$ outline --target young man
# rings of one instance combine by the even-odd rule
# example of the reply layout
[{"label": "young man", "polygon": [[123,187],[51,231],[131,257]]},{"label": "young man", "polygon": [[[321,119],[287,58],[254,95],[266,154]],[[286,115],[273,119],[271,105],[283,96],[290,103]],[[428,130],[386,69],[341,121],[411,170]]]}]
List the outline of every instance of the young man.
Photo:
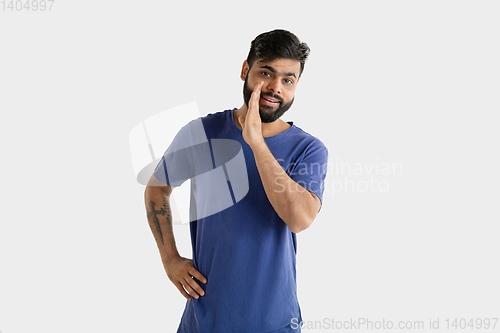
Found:
[{"label": "young man", "polygon": [[[244,104],[239,108],[211,114],[191,122],[180,131],[158,165],[145,191],[145,201],[150,225],[158,245],[164,267],[169,279],[188,300],[177,332],[187,333],[208,332],[225,333],[298,332],[296,323],[302,321],[296,288],[296,234],[310,226],[321,207],[328,151],[321,141],[289,122],[279,119],[292,105],[296,90],[310,49],[293,34],[284,30],[274,30],[260,35],[252,42],[248,58],[243,62],[242,72]],[[191,219],[190,225],[193,260],[179,256],[175,244],[169,200],[172,189],[188,178],[192,180]],[[226,208],[211,210],[212,202],[220,202],[223,190],[208,178],[216,178],[215,168],[226,179],[233,204]],[[231,169],[229,161],[241,151],[244,163]],[[231,142],[225,148],[217,150],[221,142]]]}]

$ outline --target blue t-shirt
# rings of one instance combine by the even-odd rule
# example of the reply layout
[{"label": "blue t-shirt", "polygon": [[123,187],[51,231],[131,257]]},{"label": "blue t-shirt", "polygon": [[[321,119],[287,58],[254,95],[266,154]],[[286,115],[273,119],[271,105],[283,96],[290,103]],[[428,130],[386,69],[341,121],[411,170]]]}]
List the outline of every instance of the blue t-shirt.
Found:
[{"label": "blue t-shirt", "polygon": [[[178,186],[191,177],[191,203],[191,219],[190,226],[193,264],[196,269],[207,278],[207,285],[195,280],[205,291],[205,295],[187,302],[179,327],[178,332],[193,333],[201,332],[234,333],[261,333],[284,329],[292,323],[302,321],[296,286],[296,261],[297,241],[296,236],[274,210],[265,193],[252,151],[242,136],[242,132],[233,119],[234,109],[207,115],[186,125],[178,134],[156,168],[154,174],[156,178],[172,186]],[[293,180],[322,199],[328,154],[327,149],[321,141],[289,122],[290,128],[272,137],[265,138],[265,142],[276,159]],[[214,179],[223,179],[222,185],[211,185],[207,178]]]}]

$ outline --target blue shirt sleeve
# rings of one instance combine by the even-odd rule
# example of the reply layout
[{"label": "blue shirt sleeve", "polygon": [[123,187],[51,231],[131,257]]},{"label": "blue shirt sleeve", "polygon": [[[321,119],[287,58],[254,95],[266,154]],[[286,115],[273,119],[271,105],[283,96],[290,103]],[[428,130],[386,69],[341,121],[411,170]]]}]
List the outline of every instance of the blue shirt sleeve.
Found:
[{"label": "blue shirt sleeve", "polygon": [[325,185],[325,180],[327,171],[328,157],[328,149],[318,138],[307,147],[299,160],[295,163],[289,166],[289,176],[302,187],[311,192],[317,195],[321,202],[323,201],[323,196]]},{"label": "blue shirt sleeve", "polygon": [[199,118],[190,122],[179,131],[157,165],[154,171],[154,176],[159,180],[173,187],[181,186],[185,181],[212,169],[212,158],[209,145],[201,119]]}]

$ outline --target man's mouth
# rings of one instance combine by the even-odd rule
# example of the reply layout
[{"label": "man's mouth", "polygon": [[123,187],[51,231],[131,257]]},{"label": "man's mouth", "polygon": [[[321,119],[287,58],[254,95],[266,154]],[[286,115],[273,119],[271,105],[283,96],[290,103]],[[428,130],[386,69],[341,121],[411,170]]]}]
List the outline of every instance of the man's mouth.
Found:
[{"label": "man's mouth", "polygon": [[279,105],[281,101],[277,99],[267,96],[261,96],[261,100],[263,104],[270,106],[275,106]]}]

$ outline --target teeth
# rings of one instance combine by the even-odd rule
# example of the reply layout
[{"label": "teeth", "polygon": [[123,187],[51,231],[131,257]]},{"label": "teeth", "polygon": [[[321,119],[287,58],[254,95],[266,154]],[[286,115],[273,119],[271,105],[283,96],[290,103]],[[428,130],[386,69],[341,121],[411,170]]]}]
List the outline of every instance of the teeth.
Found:
[{"label": "teeth", "polygon": [[266,98],[263,97],[263,99],[264,99],[270,102],[274,103],[278,103],[277,99],[276,101],[274,100],[270,100]]}]

